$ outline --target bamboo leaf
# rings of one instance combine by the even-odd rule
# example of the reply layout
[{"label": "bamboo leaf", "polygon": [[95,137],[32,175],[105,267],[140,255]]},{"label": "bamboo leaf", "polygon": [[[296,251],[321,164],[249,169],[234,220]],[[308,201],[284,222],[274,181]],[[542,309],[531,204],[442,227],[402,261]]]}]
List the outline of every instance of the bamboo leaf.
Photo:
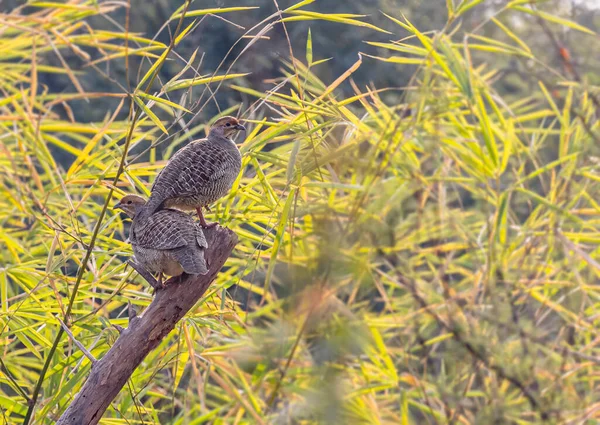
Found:
[{"label": "bamboo leaf", "polygon": [[185,79],[177,81],[167,83],[162,89],[166,92],[170,92],[176,90],[184,89],[195,86],[208,84],[232,79],[239,78],[250,75],[246,73],[244,74],[230,74],[218,76],[218,75],[213,76],[196,78],[190,79]]},{"label": "bamboo leaf", "polygon": [[189,110],[178,104],[168,100],[155,96],[147,94],[143,92],[137,92],[136,96],[147,99],[152,100],[158,103],[177,109],[181,110],[188,113],[192,113]]},{"label": "bamboo leaf", "polygon": [[538,10],[533,10],[529,8],[521,6],[513,5],[515,6],[510,6],[510,8],[527,14],[540,17],[545,20],[562,26],[571,28],[591,35],[596,35],[595,32],[585,27],[567,19],[561,18],[551,14]]},{"label": "bamboo leaf", "polygon": [[[224,8],[211,8],[199,10],[188,10],[185,17],[189,18],[207,15],[211,14],[216,15],[227,13],[245,11],[259,9],[259,7],[226,7]],[[180,9],[173,14],[170,19],[172,21],[181,18],[181,14],[182,6]]]},{"label": "bamboo leaf", "polygon": [[306,57],[308,66],[311,66],[313,59],[313,53],[312,40],[310,28],[309,28],[308,32],[306,48]]},{"label": "bamboo leaf", "polygon": [[159,127],[163,133],[168,134],[168,132],[166,128],[160,120],[151,110],[151,109],[146,106],[143,101],[136,96],[134,96],[134,99],[136,103],[141,108],[157,127]]},{"label": "bamboo leaf", "polygon": [[280,215],[273,247],[271,249],[270,258],[266,274],[264,289],[265,294],[269,292],[277,257],[283,243],[285,234],[285,229],[288,223],[288,218],[294,201],[296,189],[292,188],[287,196],[287,198]]}]

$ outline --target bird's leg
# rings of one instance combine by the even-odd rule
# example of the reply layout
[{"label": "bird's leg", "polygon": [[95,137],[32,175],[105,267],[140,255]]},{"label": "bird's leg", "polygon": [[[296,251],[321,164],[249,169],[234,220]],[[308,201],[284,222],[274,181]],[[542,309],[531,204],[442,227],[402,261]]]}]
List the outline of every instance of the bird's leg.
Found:
[{"label": "bird's leg", "polygon": [[164,286],[167,286],[173,284],[177,284],[181,283],[188,274],[184,272],[182,274],[175,276],[173,276],[164,282]]},{"label": "bird's leg", "polygon": [[210,228],[215,226],[219,223],[215,222],[211,223],[207,223],[204,218],[201,207],[197,208],[196,207],[197,214],[199,218],[201,226],[204,228]]},{"label": "bird's leg", "polygon": [[199,206],[196,210],[199,220],[202,226],[205,227],[207,223],[206,222],[203,215],[201,206],[200,208]]},{"label": "bird's leg", "polygon": [[161,289],[164,289],[165,287],[165,285],[163,281],[163,273],[161,272],[159,272],[158,277],[158,284]]},{"label": "bird's leg", "polygon": [[154,288],[156,289],[159,287],[159,283],[149,271],[145,268],[133,260],[128,260],[128,264]]}]

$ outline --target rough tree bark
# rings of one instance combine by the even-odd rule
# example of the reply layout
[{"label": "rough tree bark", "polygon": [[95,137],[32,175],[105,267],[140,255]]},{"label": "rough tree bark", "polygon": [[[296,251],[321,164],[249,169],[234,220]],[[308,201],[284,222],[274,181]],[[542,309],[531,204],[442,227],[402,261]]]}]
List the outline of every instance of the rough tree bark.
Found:
[{"label": "rough tree bark", "polygon": [[55,425],[90,425],[97,424],[105,411],[138,366],[150,351],[154,349],[176,324],[196,303],[205,293],[237,243],[237,236],[230,230],[218,226],[204,231],[209,247],[206,257],[209,267],[208,275],[189,277],[180,283],[170,283],[165,289],[158,291],[154,299],[142,316],[134,318],[127,329],[123,330],[114,345],[102,358],[93,365],[89,377],[73,401]]}]

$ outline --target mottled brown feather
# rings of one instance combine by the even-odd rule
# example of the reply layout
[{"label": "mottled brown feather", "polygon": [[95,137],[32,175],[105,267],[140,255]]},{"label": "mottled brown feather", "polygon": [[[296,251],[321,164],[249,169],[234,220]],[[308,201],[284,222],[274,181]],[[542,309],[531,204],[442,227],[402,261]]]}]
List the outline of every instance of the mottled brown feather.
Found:
[{"label": "mottled brown feather", "polygon": [[128,195],[117,205],[133,218],[129,237],[137,263],[146,269],[154,273],[162,273],[173,276],[177,276],[184,272],[190,274],[205,274],[208,270],[204,255],[207,245],[202,228],[191,216],[179,210],[167,209],[160,210],[147,218],[141,219],[139,214],[143,209],[145,202],[143,198],[133,195]]},{"label": "mottled brown feather", "polygon": [[142,215],[145,218],[161,208],[171,207],[188,210],[204,207],[226,195],[231,188],[241,169],[241,155],[234,142],[228,136],[239,130],[230,129],[231,125],[243,128],[234,117],[225,117],[217,120],[211,129],[207,138],[192,142],[177,152],[158,175],[151,189],[151,196]]}]

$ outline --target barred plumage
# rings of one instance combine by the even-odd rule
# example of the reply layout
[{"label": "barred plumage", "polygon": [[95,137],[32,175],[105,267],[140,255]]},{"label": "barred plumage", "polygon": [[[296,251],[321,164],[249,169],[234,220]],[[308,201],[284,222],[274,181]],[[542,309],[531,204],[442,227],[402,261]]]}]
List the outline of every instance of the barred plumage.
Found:
[{"label": "barred plumage", "polygon": [[217,120],[211,128],[207,138],[195,141],[178,151],[169,161],[165,167],[158,175],[152,187],[152,192],[149,200],[141,214],[141,218],[147,218],[160,209],[172,207],[184,210],[191,210],[196,209],[201,223],[204,227],[208,226],[204,220],[201,209],[222,197],[230,190],[241,169],[241,155],[235,143],[230,139],[232,135],[245,128],[234,117],[224,117]]},{"label": "barred plumage", "polygon": [[206,274],[208,270],[204,255],[207,245],[201,226],[189,215],[179,210],[165,209],[156,212],[146,219],[140,220],[139,213],[147,202],[137,195],[126,195],[115,208],[122,208],[133,220],[129,238],[133,248],[136,263],[151,273],[164,274],[171,276],[178,276],[183,273],[192,274]]}]

